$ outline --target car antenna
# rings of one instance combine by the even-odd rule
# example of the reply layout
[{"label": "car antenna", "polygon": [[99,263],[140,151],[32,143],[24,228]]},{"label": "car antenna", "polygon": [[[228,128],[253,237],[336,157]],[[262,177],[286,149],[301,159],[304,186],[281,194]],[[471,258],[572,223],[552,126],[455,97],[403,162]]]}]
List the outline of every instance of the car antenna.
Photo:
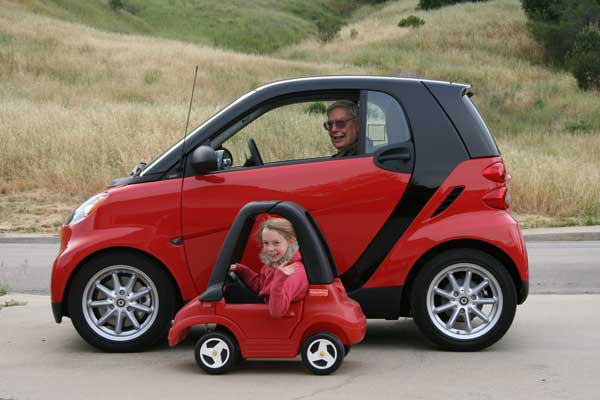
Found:
[{"label": "car antenna", "polygon": [[193,100],[196,83],[197,76],[198,70],[198,65],[196,65],[194,78],[192,90],[188,112],[185,130],[182,145],[180,165],[180,170],[182,173],[183,178],[185,174],[184,157],[185,159],[185,142],[187,135],[188,130],[191,111]]}]

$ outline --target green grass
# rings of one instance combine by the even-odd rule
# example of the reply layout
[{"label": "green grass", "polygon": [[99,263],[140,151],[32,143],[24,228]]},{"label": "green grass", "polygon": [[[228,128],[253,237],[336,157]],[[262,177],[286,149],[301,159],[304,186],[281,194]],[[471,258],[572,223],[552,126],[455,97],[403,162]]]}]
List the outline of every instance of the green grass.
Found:
[{"label": "green grass", "polygon": [[250,53],[268,53],[312,35],[343,25],[352,12],[369,1],[365,0],[197,0],[127,0],[109,1],[87,0],[24,0],[24,5],[33,12],[91,26],[103,30],[120,33],[133,33],[150,35]]}]

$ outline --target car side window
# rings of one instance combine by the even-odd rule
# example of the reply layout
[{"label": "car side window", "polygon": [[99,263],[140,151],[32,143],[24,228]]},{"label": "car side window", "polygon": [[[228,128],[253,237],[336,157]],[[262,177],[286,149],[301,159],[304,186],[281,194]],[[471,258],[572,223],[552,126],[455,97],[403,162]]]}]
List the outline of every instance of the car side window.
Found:
[{"label": "car side window", "polygon": [[333,152],[331,143],[327,133],[323,128],[325,104],[324,102],[305,102],[282,106],[267,112],[245,126],[221,145],[230,151],[233,157],[232,167],[242,167],[251,156],[248,142],[253,139],[265,165],[278,162],[326,157],[330,157]]},{"label": "car side window", "polygon": [[384,145],[402,143],[410,140],[410,133],[407,121],[404,113],[400,105],[394,98],[387,94],[381,92],[369,91],[367,95],[366,130],[366,154],[372,154]]}]

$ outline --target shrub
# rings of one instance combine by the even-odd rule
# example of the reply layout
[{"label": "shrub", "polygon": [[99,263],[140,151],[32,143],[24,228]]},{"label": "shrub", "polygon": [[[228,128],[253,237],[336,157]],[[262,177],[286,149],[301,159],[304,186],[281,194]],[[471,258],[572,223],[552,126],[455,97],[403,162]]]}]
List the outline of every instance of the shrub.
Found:
[{"label": "shrub", "polygon": [[425,24],[424,20],[416,16],[412,15],[409,16],[399,21],[398,26],[401,27],[418,27]]},{"label": "shrub", "polygon": [[342,22],[335,20],[319,20],[316,24],[318,29],[317,36],[318,41],[324,44],[329,42],[333,40],[337,37],[342,25]]},{"label": "shrub", "polygon": [[317,101],[319,102],[314,102],[307,106],[305,113],[310,114],[308,115],[316,114],[318,115],[326,113],[327,107],[325,103],[323,102]]},{"label": "shrub", "polygon": [[556,21],[560,18],[562,5],[563,5],[562,0],[522,0],[522,8],[529,19],[547,21]]},{"label": "shrub", "polygon": [[352,29],[350,33],[350,38],[353,40],[357,38],[359,33],[359,31],[355,29]]},{"label": "shrub", "polygon": [[419,0],[418,8],[426,10],[429,9],[434,9],[439,8],[443,6],[450,5],[467,2],[483,2],[488,0]]},{"label": "shrub", "polygon": [[568,66],[577,80],[579,87],[585,90],[593,89],[600,90],[600,28],[596,25],[590,25],[585,28],[576,36],[572,51],[569,54],[567,61]]}]

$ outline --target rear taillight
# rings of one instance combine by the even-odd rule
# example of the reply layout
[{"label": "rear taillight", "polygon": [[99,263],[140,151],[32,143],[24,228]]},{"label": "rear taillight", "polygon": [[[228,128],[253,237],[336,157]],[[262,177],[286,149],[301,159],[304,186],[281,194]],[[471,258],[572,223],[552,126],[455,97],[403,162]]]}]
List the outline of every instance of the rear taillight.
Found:
[{"label": "rear taillight", "polygon": [[497,187],[488,192],[483,198],[484,202],[491,207],[498,209],[508,209],[510,202],[510,195],[508,191],[507,183],[511,179],[511,175],[507,173],[504,162],[500,161],[490,165],[483,170],[482,173],[485,178],[489,180],[497,183]]},{"label": "rear taillight", "polygon": [[505,166],[503,162],[497,162],[485,168],[482,173],[484,177],[492,181],[499,183],[505,183],[507,180],[507,175]]}]

